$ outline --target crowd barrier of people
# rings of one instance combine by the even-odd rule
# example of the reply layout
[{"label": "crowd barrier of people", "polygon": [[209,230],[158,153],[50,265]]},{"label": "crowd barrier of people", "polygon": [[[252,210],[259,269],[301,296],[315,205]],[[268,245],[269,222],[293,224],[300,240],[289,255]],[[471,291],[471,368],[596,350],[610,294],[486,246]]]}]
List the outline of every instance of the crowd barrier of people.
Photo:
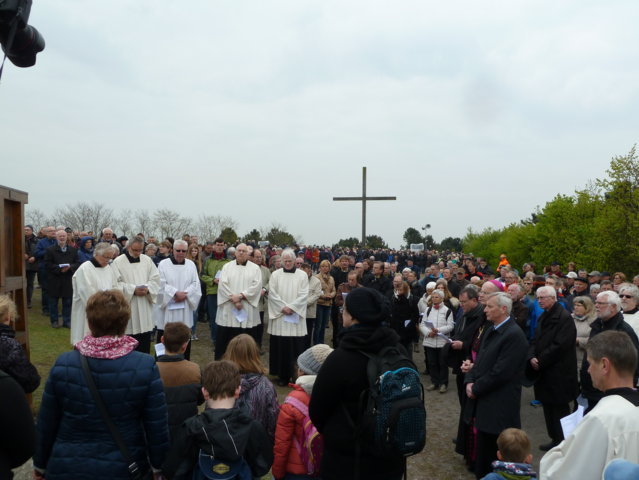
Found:
[{"label": "crowd barrier of people", "polygon": [[[200,244],[197,238],[168,239],[118,237],[107,227],[98,235],[45,226],[36,237],[31,226],[24,228],[28,305],[31,309],[36,277],[42,293],[42,310],[50,319],[52,328],[69,328],[73,350],[60,355],[47,380],[37,422],[38,442],[27,434],[24,445],[34,445],[35,478],[235,478],[256,478],[271,472],[274,478],[401,478],[407,469],[403,455],[383,455],[362,436],[368,360],[391,346],[409,361],[422,351],[429,391],[447,394],[449,373],[454,375],[460,414],[454,448],[477,478],[602,478],[609,462],[619,458],[632,464],[611,463],[611,476],[639,464],[639,405],[638,383],[639,275],[628,282],[624,273],[589,271],[553,263],[539,272],[532,262],[515,269],[504,254],[494,270],[485,259],[453,252],[301,246],[281,247],[251,243],[228,245],[220,238]],[[549,441],[538,448],[545,453],[539,474],[532,471],[530,442],[520,426],[521,390],[530,385],[543,412]],[[26,393],[38,387],[39,377],[27,360],[15,355],[7,363],[0,352],[1,385],[17,381]],[[215,362],[202,367],[189,360],[198,321],[208,324]],[[565,432],[561,419],[581,410],[586,414],[571,433]],[[285,402],[279,406],[272,380],[292,388]],[[24,461],[27,449],[0,465],[5,471]],[[1,339],[10,338],[12,310],[7,306]],[[265,328],[268,334],[268,369],[262,360]]]}]

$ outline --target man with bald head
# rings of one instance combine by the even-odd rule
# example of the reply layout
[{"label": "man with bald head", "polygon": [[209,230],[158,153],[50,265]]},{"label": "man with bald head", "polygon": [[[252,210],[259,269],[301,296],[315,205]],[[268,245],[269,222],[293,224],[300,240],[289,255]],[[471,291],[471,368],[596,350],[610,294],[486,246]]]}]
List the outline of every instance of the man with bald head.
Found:
[{"label": "man with bald head", "polygon": [[229,342],[236,336],[242,333],[246,333],[252,336],[257,343],[259,337],[258,327],[261,323],[259,312],[259,304],[262,288],[262,274],[258,265],[249,261],[249,251],[246,244],[242,243],[236,247],[234,260],[224,264],[222,268],[219,280],[217,298],[217,311],[216,315],[217,331],[215,350],[215,360],[221,359],[225,352]]}]

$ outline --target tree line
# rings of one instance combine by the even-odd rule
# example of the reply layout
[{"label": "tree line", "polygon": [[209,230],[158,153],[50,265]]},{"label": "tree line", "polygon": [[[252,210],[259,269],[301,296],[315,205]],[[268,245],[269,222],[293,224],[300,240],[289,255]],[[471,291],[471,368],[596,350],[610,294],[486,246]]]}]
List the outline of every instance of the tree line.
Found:
[{"label": "tree line", "polygon": [[462,242],[463,251],[485,258],[495,266],[501,253],[507,254],[510,263],[518,267],[526,262],[535,262],[539,269],[555,261],[564,266],[572,260],[580,268],[623,272],[627,274],[639,274],[639,161],[635,144],[626,155],[612,158],[605,178],[590,181],[585,188],[575,191],[573,195],[560,194],[533,213],[530,218],[499,229],[488,228],[480,232],[469,230]]},{"label": "tree line", "polygon": [[110,227],[119,236],[123,235],[130,238],[138,233],[142,233],[147,237],[154,236],[160,239],[168,237],[181,238],[184,234],[197,235],[201,243],[222,237],[226,243],[232,244],[238,241],[255,241],[266,240],[275,245],[291,245],[301,242],[301,238],[286,231],[285,227],[277,223],[266,226],[251,229],[242,237],[237,233],[238,223],[233,217],[218,215],[200,215],[196,218],[192,218],[170,209],[161,209],[151,212],[144,209],[133,211],[129,209],[118,212],[97,203],[79,202],[56,208],[52,214],[48,215],[36,208],[27,207],[25,212],[26,222],[36,229],[49,225],[70,227],[74,231],[91,232],[98,237],[103,227]]}]

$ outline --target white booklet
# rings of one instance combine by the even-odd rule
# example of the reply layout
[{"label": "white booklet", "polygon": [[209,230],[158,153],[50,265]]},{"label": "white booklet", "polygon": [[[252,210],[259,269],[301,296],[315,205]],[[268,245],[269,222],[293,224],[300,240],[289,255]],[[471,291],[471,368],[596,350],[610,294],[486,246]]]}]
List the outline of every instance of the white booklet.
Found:
[{"label": "white booklet", "polygon": [[576,411],[569,415],[560,419],[562,430],[565,438],[567,438],[570,434],[576,427],[583,418],[585,408],[581,405],[579,405]]},{"label": "white booklet", "polygon": [[288,323],[292,323],[295,324],[299,323],[300,317],[297,313],[293,313],[289,315],[284,315],[283,320]]},{"label": "white booklet", "polygon": [[239,310],[233,307],[232,309],[232,313],[236,320],[240,323],[242,323],[247,320],[248,316],[248,314],[247,310],[243,308]]},{"label": "white booklet", "polygon": [[170,310],[177,310],[184,309],[185,307],[185,301],[181,302],[174,302],[173,300],[167,305],[167,309]]}]

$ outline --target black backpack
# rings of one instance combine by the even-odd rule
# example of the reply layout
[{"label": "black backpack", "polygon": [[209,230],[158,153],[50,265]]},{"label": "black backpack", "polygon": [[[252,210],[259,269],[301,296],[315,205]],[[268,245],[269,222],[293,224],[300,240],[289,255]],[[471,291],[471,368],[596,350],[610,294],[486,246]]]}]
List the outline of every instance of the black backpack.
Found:
[{"label": "black backpack", "polygon": [[[425,446],[426,434],[426,411],[424,401],[424,390],[416,366],[407,356],[399,345],[385,347],[375,355],[359,351],[368,357],[367,372],[369,387],[360,394],[360,412],[363,412],[357,422],[353,422],[344,405],[344,409],[356,432],[356,444],[357,466],[359,463],[359,453],[363,442],[372,446],[375,454],[384,457],[407,457],[421,452]],[[356,470],[355,477],[359,476]]]}]

